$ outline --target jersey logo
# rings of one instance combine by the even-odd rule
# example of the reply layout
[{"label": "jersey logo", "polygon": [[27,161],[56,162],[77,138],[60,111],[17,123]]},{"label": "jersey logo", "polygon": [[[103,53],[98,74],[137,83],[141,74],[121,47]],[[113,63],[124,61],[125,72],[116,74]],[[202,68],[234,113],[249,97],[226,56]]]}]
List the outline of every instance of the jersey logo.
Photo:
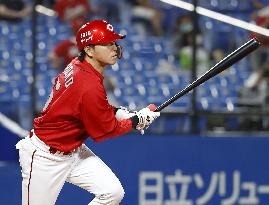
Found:
[{"label": "jersey logo", "polygon": [[113,31],[113,26],[111,24],[107,24],[107,30],[111,31],[112,33]]}]

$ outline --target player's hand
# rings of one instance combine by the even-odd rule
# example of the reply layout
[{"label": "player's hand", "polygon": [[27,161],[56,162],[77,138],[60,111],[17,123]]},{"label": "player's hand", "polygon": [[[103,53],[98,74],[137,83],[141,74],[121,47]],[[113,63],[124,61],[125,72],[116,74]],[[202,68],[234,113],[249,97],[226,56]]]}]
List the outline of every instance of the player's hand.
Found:
[{"label": "player's hand", "polygon": [[140,134],[144,134],[144,129],[147,129],[154,120],[160,116],[160,112],[154,112],[155,109],[156,111],[156,106],[152,104],[145,108],[144,108],[138,112],[136,114],[139,120],[137,125],[136,128],[138,130],[142,133]]},{"label": "player's hand", "polygon": [[117,111],[115,115],[115,116],[117,120],[122,120],[127,119],[132,117],[137,113],[129,110],[125,107],[120,106],[120,107]]}]

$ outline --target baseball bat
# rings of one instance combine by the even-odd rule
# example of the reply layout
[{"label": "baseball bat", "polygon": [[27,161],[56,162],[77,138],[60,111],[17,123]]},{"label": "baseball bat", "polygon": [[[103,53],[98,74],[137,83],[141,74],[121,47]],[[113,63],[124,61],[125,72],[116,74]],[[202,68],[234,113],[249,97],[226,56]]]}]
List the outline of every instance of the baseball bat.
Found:
[{"label": "baseball bat", "polygon": [[231,66],[258,48],[261,44],[256,38],[253,38],[247,42],[240,47],[238,48],[223,59],[207,71],[207,72],[197,79],[183,89],[177,93],[172,97],[157,107],[155,111],[158,112],[162,110],[166,107],[168,106],[181,97],[188,93],[195,88],[203,83]]}]

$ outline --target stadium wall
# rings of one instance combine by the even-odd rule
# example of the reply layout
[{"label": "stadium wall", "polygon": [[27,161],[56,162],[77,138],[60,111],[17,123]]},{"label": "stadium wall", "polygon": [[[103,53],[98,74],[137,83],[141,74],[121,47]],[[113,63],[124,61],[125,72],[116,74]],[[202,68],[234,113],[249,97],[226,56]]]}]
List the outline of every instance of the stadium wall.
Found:
[{"label": "stadium wall", "polygon": [[[268,161],[269,151],[269,138],[263,137],[250,137],[246,136],[236,137],[223,137],[219,138],[199,136],[181,136],[161,135],[157,136],[132,134],[127,136],[108,140],[101,143],[94,143],[88,139],[87,145],[111,168],[121,181],[126,193],[122,205],[143,205],[202,204],[221,204],[225,205],[254,204],[265,205],[269,199],[269,165]],[[1,152],[0,177],[0,204],[20,204],[20,170],[17,161],[17,156],[14,145],[20,139],[2,128],[0,129],[1,139],[0,148]],[[87,204],[92,196],[86,192],[66,183],[57,201],[57,205],[80,204]]]}]

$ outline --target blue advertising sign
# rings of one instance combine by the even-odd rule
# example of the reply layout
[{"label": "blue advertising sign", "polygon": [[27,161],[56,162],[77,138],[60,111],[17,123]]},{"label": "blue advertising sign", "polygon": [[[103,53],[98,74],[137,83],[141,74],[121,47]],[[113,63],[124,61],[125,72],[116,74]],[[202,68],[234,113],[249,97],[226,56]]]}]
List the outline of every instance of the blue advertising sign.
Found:
[{"label": "blue advertising sign", "polygon": [[269,198],[269,166],[268,162],[269,150],[269,138],[247,137],[225,138],[192,137],[164,136],[142,136],[136,135],[110,140],[96,144],[88,143],[94,152],[106,162],[120,179],[126,192],[122,205],[209,205],[213,204],[226,205],[241,205],[268,204]]},{"label": "blue advertising sign", "polygon": [[[94,143],[88,140],[87,145],[110,167],[120,180],[125,190],[125,197],[120,205],[268,205],[269,197],[269,165],[268,161],[269,151],[269,138],[265,137],[230,137],[216,138],[196,136],[146,135],[135,134],[112,139],[99,143]],[[18,162],[8,165],[4,163],[0,164],[0,191],[3,197],[0,200],[0,204],[21,204],[21,175]],[[92,195],[81,189],[66,183],[57,201],[56,205],[88,204],[93,197]],[[1,143],[4,146],[10,144],[9,149],[13,151],[15,142]],[[14,154],[12,152],[7,160]],[[15,197],[7,197],[11,195]]]}]

